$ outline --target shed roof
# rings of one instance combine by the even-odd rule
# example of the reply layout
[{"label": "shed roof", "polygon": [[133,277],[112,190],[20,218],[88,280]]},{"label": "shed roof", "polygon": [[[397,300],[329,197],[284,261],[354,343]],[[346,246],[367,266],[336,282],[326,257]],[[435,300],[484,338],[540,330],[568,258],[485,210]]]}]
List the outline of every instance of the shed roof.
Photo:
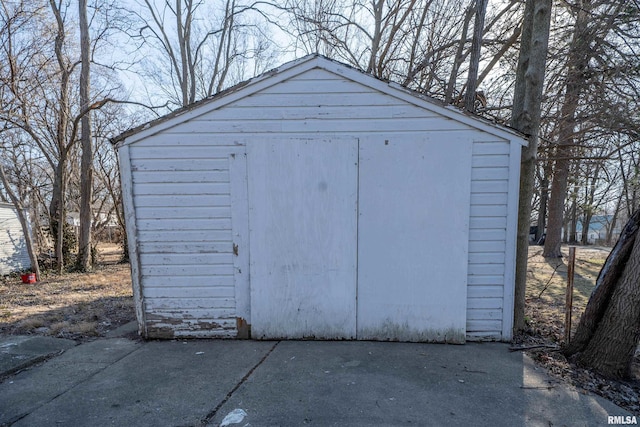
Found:
[{"label": "shed roof", "polygon": [[10,209],[15,210],[17,209],[13,203],[7,202],[0,202],[0,209]]},{"label": "shed roof", "polygon": [[478,115],[466,112],[453,106],[447,105],[436,99],[406,88],[396,83],[386,81],[360,70],[318,54],[312,54],[302,58],[291,61],[258,76],[243,82],[216,94],[174,111],[164,116],[128,130],[110,140],[118,146],[129,144],[157,133],[171,127],[220,108],[241,98],[248,96],[310,70],[317,68],[331,72],[388,95],[393,96],[420,107],[425,108],[450,119],[463,123],[469,126],[511,141],[516,141],[522,145],[528,145],[523,135],[514,129],[493,122]]}]

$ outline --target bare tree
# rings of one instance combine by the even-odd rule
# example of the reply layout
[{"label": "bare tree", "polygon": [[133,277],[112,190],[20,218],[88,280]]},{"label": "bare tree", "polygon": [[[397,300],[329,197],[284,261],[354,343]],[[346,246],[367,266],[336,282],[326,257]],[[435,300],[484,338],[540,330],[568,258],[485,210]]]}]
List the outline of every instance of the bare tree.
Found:
[{"label": "bare tree", "polygon": [[477,79],[484,28],[484,24],[487,5],[487,0],[476,0],[475,13],[474,30],[471,48],[470,61],[464,101],[464,106],[467,111],[474,112],[476,99]]},{"label": "bare tree", "polygon": [[87,0],[79,0],[80,47],[81,55],[81,69],[79,86],[81,110],[86,112],[81,119],[81,143],[82,151],[80,184],[81,188],[80,201],[80,223],[77,266],[80,271],[90,271],[92,264],[91,250],[92,246],[92,199],[93,177],[93,147],[91,135],[91,113],[89,109],[90,101],[90,51],[91,47],[87,11]]},{"label": "bare tree", "polygon": [[[4,50],[3,55],[7,64],[2,81],[3,107],[0,111],[2,120],[6,123],[4,132],[20,130],[35,143],[36,147],[44,153],[55,174],[52,196],[49,207],[52,224],[56,224],[64,214],[61,205],[61,195],[64,189],[64,169],[66,165],[66,153],[64,141],[67,135],[68,114],[58,114],[68,106],[68,95],[67,91],[70,71],[63,54],[64,36],[64,28],[52,34],[49,30],[50,23],[44,20],[46,3],[31,3],[21,2],[12,4],[2,0],[3,23],[2,34]],[[56,232],[56,252],[62,261],[62,240]],[[59,83],[57,97],[51,83],[54,75]],[[33,38],[22,37],[25,31],[31,31]],[[51,1],[50,7],[57,11],[57,5]],[[46,50],[54,44],[53,52]],[[52,56],[57,60],[51,61]]]},{"label": "bare tree", "polygon": [[531,202],[534,185],[537,149],[540,128],[542,97],[548,41],[550,28],[551,0],[528,0],[525,7],[524,22],[516,77],[511,125],[527,135],[529,143],[522,151],[521,162],[516,264],[514,316],[514,332],[524,328],[524,313],[528,252],[528,242],[531,211]]},{"label": "bare tree", "polygon": [[607,54],[603,51],[612,45],[602,42],[615,29],[627,2],[617,2],[586,0],[581,0],[571,7],[575,20],[572,39],[567,53],[566,72],[563,82],[563,99],[557,115],[555,135],[557,140],[556,147],[548,215],[547,234],[543,253],[544,257],[561,257],[560,250],[565,202],[571,162],[574,156],[578,126],[578,113],[587,90],[597,78],[594,72],[597,67],[595,59],[606,61]]},{"label": "bare tree", "polygon": [[445,94],[444,101],[447,104],[451,103],[456,86],[458,73],[464,59],[464,48],[467,41],[468,27],[472,17],[474,16],[475,9],[470,6],[467,10],[463,23],[461,37],[459,41],[451,71]]},{"label": "bare tree", "polygon": [[[2,98],[0,117],[4,125],[0,132],[16,132],[20,134],[19,138],[31,147],[31,152],[40,154],[46,163],[43,174],[49,177],[49,194],[38,199],[48,204],[49,224],[53,233],[58,272],[62,270],[70,255],[69,241],[65,239],[67,196],[74,163],[81,121],[88,112],[100,109],[111,100],[109,91],[117,88],[116,84],[99,95],[98,99],[83,109],[77,102],[74,94],[78,87],[77,66],[82,62],[75,59],[78,54],[74,41],[68,39],[70,14],[66,3],[60,0],[11,2],[0,0],[2,24],[0,31],[3,46],[0,79],[0,91]],[[90,50],[95,53],[96,45],[94,41]]]},{"label": "bare tree", "polygon": [[[261,16],[256,5],[240,5],[234,0],[225,0],[221,9],[214,9],[211,3],[200,0],[141,0],[138,9],[130,11],[138,18],[139,28],[136,33],[131,35],[142,51],[151,52],[142,62],[144,69],[139,71],[153,82],[155,90],[161,90],[169,103],[179,106],[185,106],[218,92],[228,85],[229,80],[236,83],[244,71],[246,61],[253,59],[256,65],[264,55],[268,55],[269,45],[257,39],[269,39],[264,27],[253,23],[248,15]],[[262,66],[270,66],[269,61]]]}]

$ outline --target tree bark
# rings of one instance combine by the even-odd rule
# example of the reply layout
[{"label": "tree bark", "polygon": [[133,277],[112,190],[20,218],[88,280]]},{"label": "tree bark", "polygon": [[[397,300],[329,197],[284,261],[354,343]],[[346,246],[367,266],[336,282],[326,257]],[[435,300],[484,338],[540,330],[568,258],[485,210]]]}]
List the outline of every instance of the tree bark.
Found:
[{"label": "tree bark", "polygon": [[54,239],[56,260],[56,269],[58,273],[62,273],[65,264],[64,257],[65,248],[64,229],[66,221],[65,197],[66,187],[66,175],[65,171],[67,159],[66,154],[62,152],[55,168],[51,202],[49,208],[51,232]]},{"label": "tree bark", "polygon": [[534,188],[536,161],[541,113],[541,105],[551,14],[551,0],[528,0],[525,9],[520,52],[517,69],[511,126],[528,135],[529,145],[522,148],[517,238],[514,307],[514,333],[524,329],[524,316],[529,232],[531,212],[531,202]]},{"label": "tree bark", "polygon": [[[585,190],[585,201],[583,210],[581,242],[584,246],[588,244],[588,238],[591,221],[593,217],[595,201],[595,194],[599,175],[601,168],[599,165],[595,165],[595,170],[592,174],[588,169],[586,179],[587,183],[587,187]],[[589,180],[592,183],[589,185]]]},{"label": "tree bark", "polygon": [[87,16],[87,0],[79,0],[79,18],[81,41],[81,63],[80,86],[80,98],[81,110],[86,112],[81,120],[81,144],[82,148],[81,167],[80,222],[77,266],[80,271],[89,271],[92,266],[91,250],[92,246],[92,208],[91,204],[93,196],[92,192],[93,186],[93,150],[91,134],[91,120],[89,108],[90,102],[90,40]]},{"label": "tree bark", "polygon": [[596,284],[570,344],[564,350],[565,355],[570,356],[583,351],[592,339],[608,307],[614,290],[631,256],[632,249],[637,239],[640,228],[640,210],[637,210],[625,226],[619,239],[607,258],[596,280]]},{"label": "tree bark", "polygon": [[58,273],[62,273],[64,266],[64,230],[66,223],[65,206],[66,184],[66,167],[68,155],[67,143],[69,118],[69,98],[68,87],[71,74],[68,63],[63,52],[66,35],[62,13],[55,1],[50,0],[50,6],[54,14],[57,25],[54,49],[58,67],[61,73],[59,91],[59,105],[57,114],[56,133],[56,142],[58,146],[59,156],[55,171],[52,200],[50,206],[51,221],[58,224],[54,238],[55,240]]},{"label": "tree bark", "polygon": [[459,41],[451,71],[445,94],[445,98],[444,102],[448,104],[452,103],[453,95],[455,89],[458,72],[463,60],[463,56],[464,46],[466,43],[469,23],[473,15],[474,8],[469,7],[466,12],[464,18],[461,37]]},{"label": "tree bark", "polygon": [[623,195],[623,192],[621,192],[616,203],[616,207],[610,223],[607,229],[605,244],[610,247],[613,239],[613,234],[617,224],[619,213],[621,208],[621,204]]},{"label": "tree bark", "polygon": [[479,65],[480,59],[486,10],[488,0],[476,0],[474,31],[472,41],[469,68],[464,101],[465,110],[471,112],[475,112],[475,106],[477,83]]},{"label": "tree bark", "polygon": [[374,73],[377,71],[376,62],[377,64],[378,53],[381,41],[382,34],[381,30],[382,22],[382,13],[384,5],[384,1],[380,0],[374,0],[372,3],[373,8],[374,22],[374,30],[372,35],[371,44],[371,51],[368,65],[366,71],[369,73]]},{"label": "tree bark", "polygon": [[571,243],[577,243],[577,221],[578,217],[577,212],[577,194],[578,190],[577,185],[574,185],[574,190],[571,195],[570,218],[570,224],[571,224],[567,233],[568,237],[567,241]]},{"label": "tree bark", "polygon": [[583,353],[578,356],[578,362],[591,368],[602,375],[612,378],[625,378],[629,376],[631,363],[640,337],[640,240],[639,236],[640,232],[636,228],[634,243],[629,258],[623,268],[621,276],[613,291],[603,316]]},{"label": "tree bark", "polygon": [[189,71],[190,65],[187,60],[187,44],[191,40],[185,40],[185,27],[189,24],[182,21],[182,5],[181,0],[176,0],[175,3],[176,31],[177,33],[181,67],[180,70],[181,76],[180,80],[182,103],[183,107],[190,104],[189,89],[190,84],[192,83],[189,78]]},{"label": "tree bark", "polygon": [[548,198],[548,191],[549,181],[547,173],[548,168],[545,166],[543,171],[544,175],[540,182],[540,204],[538,212],[537,229],[535,236],[535,242],[538,243],[542,237],[545,232],[546,226],[546,221]]}]

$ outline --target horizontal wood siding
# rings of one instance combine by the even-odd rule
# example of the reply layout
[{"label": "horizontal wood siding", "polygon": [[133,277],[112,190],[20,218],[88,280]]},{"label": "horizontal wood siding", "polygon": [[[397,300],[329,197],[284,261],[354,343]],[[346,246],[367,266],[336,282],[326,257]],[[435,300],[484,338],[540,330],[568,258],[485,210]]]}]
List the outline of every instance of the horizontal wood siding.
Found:
[{"label": "horizontal wood siding", "polygon": [[284,82],[276,84],[257,93],[240,99],[219,109],[175,126],[160,135],[138,141],[135,145],[186,147],[207,146],[213,144],[242,144],[247,140],[254,140],[263,136],[304,137],[310,134],[337,135],[351,135],[364,138],[368,135],[390,134],[400,136],[405,133],[468,131],[471,127],[439,115],[429,110],[412,105],[403,100],[390,96],[327,71],[316,69],[304,73]]},{"label": "horizontal wood siding", "polygon": [[150,337],[188,336],[193,337],[233,337],[236,331],[229,174],[229,155],[238,149],[236,145],[214,146],[186,146],[178,143],[186,140],[165,135],[151,139],[153,147],[147,144],[132,144],[130,151],[141,277],[146,315],[146,329]]},{"label": "horizontal wood siding", "polygon": [[25,237],[16,211],[12,204],[0,203],[0,275],[6,275],[11,273],[29,269],[31,265],[26,245]]},{"label": "horizontal wood siding", "polygon": [[[179,334],[193,332],[193,336],[208,336],[197,324],[198,316],[209,316],[201,321],[217,325],[212,335],[233,336],[233,312],[229,309],[234,306],[229,167],[229,154],[248,141],[258,141],[262,138],[313,138],[319,136],[354,136],[364,145],[370,137],[387,137],[401,141],[404,135],[422,135],[427,131],[431,138],[453,139],[455,134],[481,136],[480,131],[403,100],[380,92],[324,70],[313,69],[283,82],[272,85],[252,95],[241,97],[217,110],[209,111],[131,144],[131,159],[142,273],[148,322],[172,328]],[[501,324],[509,163],[509,143],[495,140],[490,142],[475,142],[473,156],[469,253],[467,328],[468,339],[500,339]],[[165,299],[173,298],[174,304]]]},{"label": "horizontal wood siding", "polygon": [[500,340],[502,336],[502,325],[504,302],[505,262],[507,228],[510,146],[508,142],[492,141],[475,141],[473,147],[471,197],[467,307],[467,340]]}]

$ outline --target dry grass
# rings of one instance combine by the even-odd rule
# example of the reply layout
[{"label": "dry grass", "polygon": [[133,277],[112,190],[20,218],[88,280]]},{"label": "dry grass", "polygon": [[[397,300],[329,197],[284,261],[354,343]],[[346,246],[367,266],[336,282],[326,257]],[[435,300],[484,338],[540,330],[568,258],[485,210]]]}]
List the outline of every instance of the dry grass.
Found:
[{"label": "dry grass", "polygon": [[[529,252],[525,317],[529,329],[525,335],[516,338],[516,341],[525,344],[541,344],[562,346],[564,340],[565,298],[566,292],[568,247],[562,247],[563,259],[545,259],[542,255],[542,246],[531,246]],[[528,354],[537,362],[543,366],[554,376],[574,385],[586,393],[590,392],[601,395],[636,415],[640,415],[640,382],[637,377],[626,381],[612,381],[577,366],[566,359],[558,349],[544,348],[529,351]],[[572,329],[573,333],[585,308],[600,270],[609,253],[610,248],[594,247],[577,247],[576,254],[572,318]],[[633,367],[634,372],[640,372],[637,357]]]},{"label": "dry grass", "polygon": [[45,274],[41,281],[35,284],[23,284],[19,276],[10,276],[0,279],[0,334],[35,334],[77,339],[86,339],[103,335],[121,325],[135,319],[133,304],[129,264],[116,264],[121,254],[117,245],[100,245],[99,250],[99,264],[92,273]]},{"label": "dry grass", "polygon": [[[562,247],[563,258],[549,259],[542,258],[542,246],[531,246],[529,252],[526,300],[526,319],[533,334],[543,336],[559,343],[564,339],[565,301],[567,277],[568,247]],[[599,272],[611,249],[602,247],[577,247],[574,280],[573,307],[572,313],[574,331],[581,314],[586,306]]]}]

